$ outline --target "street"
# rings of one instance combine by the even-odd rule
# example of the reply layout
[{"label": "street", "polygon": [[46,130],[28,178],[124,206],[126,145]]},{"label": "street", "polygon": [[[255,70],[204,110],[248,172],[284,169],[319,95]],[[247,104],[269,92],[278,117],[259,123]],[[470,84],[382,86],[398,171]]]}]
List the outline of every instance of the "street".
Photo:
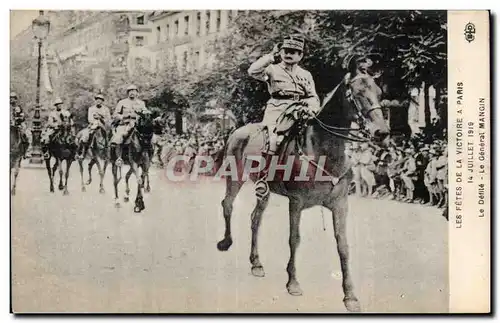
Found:
[{"label": "street", "polygon": [[[105,182],[106,194],[99,194],[98,175],[94,169],[93,183],[81,193],[78,163],[73,163],[69,183],[69,197],[57,189],[59,174],[56,175],[56,193],[50,193],[48,177],[45,168],[22,168],[19,175],[16,196],[12,197],[12,299],[14,312],[133,312],[137,313],[258,312],[344,312],[340,265],[333,233],[331,215],[324,209],[325,232],[319,206],[303,212],[301,227],[302,241],[298,251],[297,272],[304,294],[298,297],[288,295],[285,287],[287,276],[285,268],[289,257],[288,238],[288,204],[285,198],[274,195],[264,216],[260,234],[260,255],[266,274],[263,278],[253,277],[250,272],[250,214],[255,203],[252,184],[246,183],[235,202],[232,227],[234,244],[226,253],[218,251],[215,244],[223,237],[224,224],[220,202],[224,194],[224,184],[206,179],[197,183],[168,183],[159,168],[151,168],[151,192],[145,195],[146,210],[138,214],[133,212],[135,177],[131,177],[131,201],[118,209],[114,206],[111,168],[107,172]],[[354,284],[363,312],[448,312],[448,224],[438,208],[392,201],[351,197],[348,226]],[[124,192],[123,180],[120,187],[120,197]]]}]

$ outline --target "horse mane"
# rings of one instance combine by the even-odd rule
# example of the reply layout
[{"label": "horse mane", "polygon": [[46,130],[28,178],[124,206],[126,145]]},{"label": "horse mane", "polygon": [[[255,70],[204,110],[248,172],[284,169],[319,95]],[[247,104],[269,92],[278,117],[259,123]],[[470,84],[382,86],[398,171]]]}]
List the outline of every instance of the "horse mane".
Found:
[{"label": "horse mane", "polygon": [[333,126],[343,127],[348,125],[348,115],[346,114],[345,107],[346,100],[345,93],[347,89],[347,84],[351,78],[351,74],[347,72],[335,87],[330,92],[326,94],[322,101],[321,109],[317,116],[318,119],[327,124]]}]

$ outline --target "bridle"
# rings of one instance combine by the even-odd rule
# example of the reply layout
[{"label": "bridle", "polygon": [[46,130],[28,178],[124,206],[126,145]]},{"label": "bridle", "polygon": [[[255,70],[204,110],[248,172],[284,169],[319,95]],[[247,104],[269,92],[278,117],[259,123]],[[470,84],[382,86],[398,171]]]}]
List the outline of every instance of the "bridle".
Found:
[{"label": "bridle", "polygon": [[[352,141],[363,142],[371,142],[372,137],[367,128],[367,125],[369,121],[368,117],[371,112],[378,109],[383,110],[383,107],[379,104],[373,105],[369,110],[365,112],[354,98],[350,87],[353,82],[359,78],[364,77],[368,77],[363,74],[358,75],[351,79],[350,77],[350,73],[347,73],[342,81],[326,96],[320,109],[314,117],[314,119],[322,129],[337,137]],[[346,100],[355,106],[356,118],[355,123],[358,124],[359,128],[345,127],[340,127],[329,125],[319,119],[318,117],[324,109],[326,105],[334,96],[342,84],[344,84],[348,87],[346,93]],[[341,133],[347,131],[347,134]]]}]

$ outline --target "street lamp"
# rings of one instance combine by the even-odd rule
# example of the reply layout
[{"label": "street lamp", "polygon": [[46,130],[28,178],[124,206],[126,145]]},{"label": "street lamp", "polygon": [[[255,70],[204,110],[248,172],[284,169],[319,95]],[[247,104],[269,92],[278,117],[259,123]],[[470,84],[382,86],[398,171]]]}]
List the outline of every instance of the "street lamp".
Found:
[{"label": "street lamp", "polygon": [[40,102],[40,89],[41,69],[42,43],[48,36],[50,29],[50,21],[44,14],[44,10],[39,10],[39,16],[32,21],[32,29],[38,45],[37,70],[36,104],[32,124],[32,133],[33,137],[32,152],[30,162],[40,164],[43,162],[41,150],[41,118],[40,111],[41,107]]}]

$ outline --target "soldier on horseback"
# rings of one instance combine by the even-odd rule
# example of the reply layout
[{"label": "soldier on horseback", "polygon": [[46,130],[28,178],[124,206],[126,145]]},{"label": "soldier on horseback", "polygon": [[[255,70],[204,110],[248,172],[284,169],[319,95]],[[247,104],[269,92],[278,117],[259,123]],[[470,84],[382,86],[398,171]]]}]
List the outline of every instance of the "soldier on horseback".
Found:
[{"label": "soldier on horseback", "polygon": [[26,124],[26,120],[25,115],[22,109],[18,104],[18,95],[14,92],[10,92],[10,97],[11,119],[14,125],[19,127],[21,133],[24,141],[28,144],[28,148],[25,157],[28,158],[30,157],[32,146],[32,136],[30,131]]},{"label": "soldier on horseback", "polygon": [[88,109],[88,126],[86,130],[82,132],[82,136],[80,139],[81,144],[79,148],[81,149],[78,153],[78,158],[84,158],[87,148],[88,150],[89,141],[92,136],[97,130],[101,130],[103,132],[106,142],[108,139],[107,135],[111,120],[110,109],[106,106],[103,105],[104,100],[104,96],[101,94],[96,94],[94,98],[96,103]]},{"label": "soldier on horseback", "polygon": [[[48,150],[48,146],[52,140],[53,136],[57,133],[62,133],[67,136],[69,135],[73,137],[75,136],[75,127],[74,123],[73,116],[70,111],[63,107],[63,102],[59,97],[53,102],[56,109],[52,111],[49,115],[48,122],[47,126],[41,136],[41,140],[43,156],[47,160],[50,156]],[[67,125],[70,129],[64,129],[60,127]],[[63,133],[68,130],[70,131],[67,133]]]},{"label": "soldier on horseback", "polygon": [[126,138],[134,128],[139,114],[148,114],[151,112],[145,107],[145,102],[137,98],[138,90],[134,84],[127,87],[127,93],[128,97],[118,102],[113,115],[113,126],[115,127],[115,131],[111,140],[111,146],[113,150],[117,152],[117,156],[116,163],[120,166],[123,162],[121,152],[121,146]]},{"label": "soldier on horseback", "polygon": [[[271,158],[275,153],[283,137],[279,132],[283,132],[284,128],[289,129],[291,125],[286,123],[280,119],[290,106],[299,104],[304,107],[303,111],[311,118],[319,111],[320,105],[319,97],[316,92],[313,78],[310,72],[297,65],[303,57],[305,41],[303,37],[293,35],[285,38],[281,46],[275,45],[271,53],[265,55],[253,63],[248,70],[249,75],[258,80],[266,82],[271,96],[266,106],[262,124],[267,127],[269,135],[269,148],[267,152],[263,152],[263,156],[266,161],[266,169],[261,173],[260,178],[256,183],[256,191],[258,195],[262,196],[269,193],[269,188],[266,181],[267,169]],[[281,63],[275,64],[277,54],[281,57]]]}]

